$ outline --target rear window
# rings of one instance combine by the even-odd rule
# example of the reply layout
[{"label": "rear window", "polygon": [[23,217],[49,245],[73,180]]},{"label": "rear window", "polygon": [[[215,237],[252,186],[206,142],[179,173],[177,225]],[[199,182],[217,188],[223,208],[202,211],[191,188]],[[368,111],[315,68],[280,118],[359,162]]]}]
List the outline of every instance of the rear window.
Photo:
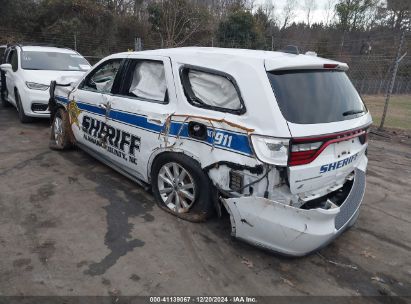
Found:
[{"label": "rear window", "polygon": [[293,123],[302,124],[326,123],[351,119],[364,115],[366,109],[360,97],[345,72],[333,70],[294,70],[290,71],[276,71],[268,72],[268,76],[279,106],[282,113],[286,120]]},{"label": "rear window", "polygon": [[45,70],[68,71],[86,71],[90,69],[90,65],[86,59],[80,55],[72,53],[46,52],[28,51],[24,51],[21,55],[21,64],[23,69],[32,70]]}]

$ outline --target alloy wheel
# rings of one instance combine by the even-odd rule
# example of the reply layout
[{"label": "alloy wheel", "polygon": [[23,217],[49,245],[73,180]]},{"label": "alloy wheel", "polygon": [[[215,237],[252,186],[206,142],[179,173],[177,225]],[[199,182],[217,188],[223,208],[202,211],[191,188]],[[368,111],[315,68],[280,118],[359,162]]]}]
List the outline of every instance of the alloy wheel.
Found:
[{"label": "alloy wheel", "polygon": [[57,116],[56,115],[54,119],[53,128],[54,138],[56,145],[61,146],[63,142],[63,122],[61,118]]},{"label": "alloy wheel", "polygon": [[160,195],[165,205],[174,212],[181,213],[186,213],[194,205],[196,192],[194,180],[190,174],[182,166],[175,162],[171,162],[163,165],[159,171],[157,181]]}]

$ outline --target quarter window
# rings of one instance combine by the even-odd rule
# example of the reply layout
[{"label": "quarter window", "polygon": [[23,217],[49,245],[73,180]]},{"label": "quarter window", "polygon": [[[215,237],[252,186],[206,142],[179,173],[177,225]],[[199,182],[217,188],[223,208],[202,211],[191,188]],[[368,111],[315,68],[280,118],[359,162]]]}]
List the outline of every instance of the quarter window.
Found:
[{"label": "quarter window", "polygon": [[119,69],[121,64],[122,59],[112,59],[114,60],[109,60],[98,67],[86,78],[84,83],[82,87],[83,89],[95,91],[101,93],[111,93],[114,82]]},{"label": "quarter window", "polygon": [[240,93],[234,79],[230,75],[220,72],[203,69],[191,68],[184,68],[181,74],[185,93],[189,102],[194,105],[200,107],[214,109],[226,112],[231,112],[239,114],[243,114],[245,110]]}]

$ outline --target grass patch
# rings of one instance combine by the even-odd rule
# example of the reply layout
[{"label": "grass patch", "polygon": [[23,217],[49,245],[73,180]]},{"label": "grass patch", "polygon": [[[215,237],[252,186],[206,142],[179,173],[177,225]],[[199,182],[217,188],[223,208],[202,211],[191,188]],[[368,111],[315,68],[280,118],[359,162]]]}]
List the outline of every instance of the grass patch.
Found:
[{"label": "grass patch", "polygon": [[[395,95],[391,96],[385,121],[384,127],[391,128],[396,128],[406,130],[411,130],[411,95]],[[363,97],[364,101],[372,116],[374,126],[378,127],[380,123],[385,102],[385,96],[377,95],[365,95]]]}]

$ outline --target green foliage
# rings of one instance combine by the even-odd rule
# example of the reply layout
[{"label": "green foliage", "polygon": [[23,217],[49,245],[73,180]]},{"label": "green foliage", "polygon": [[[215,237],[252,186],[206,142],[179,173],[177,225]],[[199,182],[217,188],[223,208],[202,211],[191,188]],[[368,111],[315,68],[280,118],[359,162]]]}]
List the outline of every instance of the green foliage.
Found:
[{"label": "green foliage", "polygon": [[[387,56],[395,56],[395,47],[386,47],[397,45],[399,29],[410,26],[410,12],[405,8],[392,5],[387,8],[381,0],[338,0],[335,11],[338,20],[334,23],[326,25],[320,23],[308,25],[302,22],[296,24],[291,17],[293,13],[288,11],[289,21],[283,29],[284,8],[276,6],[264,5],[262,0],[251,9],[251,0],[69,0],[0,0],[0,44],[11,42],[44,42],[74,48],[84,55],[105,56],[112,53],[126,51],[134,48],[134,40],[137,36],[142,39],[144,49],[193,45],[267,49],[278,49],[290,44],[296,45],[302,50],[316,50],[321,56],[330,57],[353,54],[359,54],[362,40],[367,40],[372,47],[372,54],[377,53]],[[373,11],[376,1],[380,3],[377,10]],[[295,10],[299,7],[290,5],[289,10]],[[384,62],[384,71],[388,69]],[[392,0],[397,3],[402,0]],[[296,1],[286,1],[291,4]],[[404,47],[409,49],[409,43]]]},{"label": "green foliage", "polygon": [[237,9],[229,14],[226,20],[220,22],[217,32],[217,37],[219,41],[220,45],[227,47],[238,47],[259,48],[264,43],[263,32],[265,26],[268,19],[264,20],[261,14],[259,14],[257,19],[250,11],[243,9]]},{"label": "green foliage", "polygon": [[366,14],[369,9],[376,5],[377,1],[375,0],[340,0],[335,7],[336,13],[339,19],[339,27],[345,31],[350,31],[364,26],[366,20],[365,17]]}]

